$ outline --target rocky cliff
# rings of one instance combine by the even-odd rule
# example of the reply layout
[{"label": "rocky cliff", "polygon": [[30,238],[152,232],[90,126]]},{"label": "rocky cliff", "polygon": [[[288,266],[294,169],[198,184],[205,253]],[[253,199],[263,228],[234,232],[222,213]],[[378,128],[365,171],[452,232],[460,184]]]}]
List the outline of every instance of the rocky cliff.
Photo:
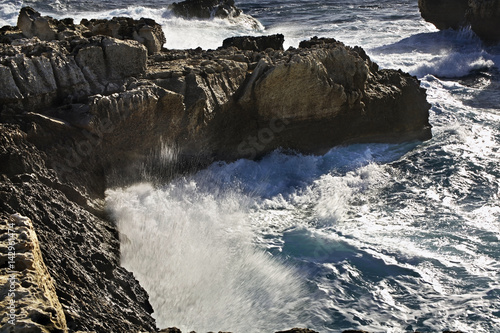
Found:
[{"label": "rocky cliff", "polygon": [[[352,48],[332,39],[314,39],[303,42],[298,49],[282,50],[282,36],[250,38],[228,41],[218,50],[150,50],[146,39],[134,38],[143,23],[148,25],[147,31],[154,32],[155,23],[146,19],[136,21],[120,18],[107,21],[85,21],[76,25],[70,20],[57,21],[28,9],[21,10],[19,27],[3,27],[0,32],[0,173],[0,216],[4,224],[20,214],[29,218],[38,237],[41,253],[37,260],[48,268],[35,274],[52,277],[54,285],[44,285],[48,278],[39,279],[36,285],[39,290],[54,290],[60,305],[42,306],[42,321],[58,330],[107,332],[156,331],[147,295],[131,273],[120,267],[118,232],[103,208],[104,189],[113,185],[118,173],[122,185],[136,180],[139,168],[162,143],[175,147],[180,154],[174,172],[185,172],[216,160],[233,160],[239,158],[257,158],[277,148],[282,148],[305,153],[321,153],[335,145],[349,142],[423,140],[430,138],[427,98],[417,79],[399,71],[378,69],[361,48]],[[17,326],[4,326],[6,330],[20,329],[20,319]]]},{"label": "rocky cliff", "polygon": [[487,43],[498,43],[500,40],[500,0],[419,0],[418,3],[422,17],[427,21],[432,23],[439,29],[459,29],[463,27],[470,26],[475,33],[483,40]]}]

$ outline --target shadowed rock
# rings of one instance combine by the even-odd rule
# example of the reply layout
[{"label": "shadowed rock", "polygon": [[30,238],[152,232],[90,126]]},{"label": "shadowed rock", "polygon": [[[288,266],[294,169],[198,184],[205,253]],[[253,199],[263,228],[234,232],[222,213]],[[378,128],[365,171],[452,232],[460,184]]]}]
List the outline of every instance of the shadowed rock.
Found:
[{"label": "shadowed rock", "polygon": [[275,34],[277,35],[265,36],[260,36],[256,37],[250,36],[236,37],[232,37],[224,40],[223,43],[222,48],[236,47],[241,50],[264,51],[269,48],[276,50],[283,50],[284,36],[281,34]]},{"label": "shadowed rock", "polygon": [[442,30],[450,28],[454,29],[458,29],[466,24],[465,15],[468,8],[468,0],[419,0],[418,2],[420,11],[422,16],[425,20],[434,24],[437,28]]},{"label": "shadowed rock", "polygon": [[434,24],[440,30],[451,28],[456,30],[470,25],[472,29],[481,39],[487,43],[498,43],[500,40],[500,0],[419,0],[418,4],[422,16],[425,20]]},{"label": "shadowed rock", "polygon": [[174,2],[170,7],[175,15],[187,18],[194,18],[207,19],[213,17],[226,18],[239,16],[242,12],[239,8],[235,7],[235,3],[234,0],[188,0],[177,3]]},{"label": "shadowed rock", "polygon": [[469,8],[466,17],[474,32],[482,39],[488,43],[496,43],[500,42],[500,0],[469,0]]}]

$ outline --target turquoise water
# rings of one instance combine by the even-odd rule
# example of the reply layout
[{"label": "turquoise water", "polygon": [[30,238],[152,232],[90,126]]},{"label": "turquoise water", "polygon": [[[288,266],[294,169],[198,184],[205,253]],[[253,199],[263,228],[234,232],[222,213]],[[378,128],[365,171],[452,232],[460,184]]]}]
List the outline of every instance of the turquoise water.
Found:
[{"label": "turquoise water", "polygon": [[[167,8],[168,1],[144,1],[141,6],[124,2],[26,1],[3,1],[1,23],[13,23],[22,2],[55,16],[102,17],[125,15],[153,17],[164,26],[168,48],[217,48],[225,37],[244,34],[285,33],[286,48],[314,35],[332,37],[351,45],[361,45],[382,67],[403,69],[420,78],[431,103],[432,140],[394,145],[369,144],[335,148],[323,156],[290,155],[278,151],[257,162],[242,160],[230,164],[218,163],[191,176],[156,186],[146,183],[127,188],[107,190],[107,201],[122,233],[122,261],[138,278],[148,291],[160,327],[177,326],[185,330],[209,331],[222,330],[261,332],[297,326],[306,326],[321,332],[337,332],[342,329],[356,328],[376,332],[435,332],[447,329],[469,332],[500,332],[500,169],[500,96],[499,47],[483,47],[471,31],[438,31],[420,18],[416,1],[246,1],[237,3],[245,12],[258,18],[264,27],[256,32],[243,22],[209,21],[188,21],[172,17]],[[175,154],[165,148],[165,158],[175,159]]]}]

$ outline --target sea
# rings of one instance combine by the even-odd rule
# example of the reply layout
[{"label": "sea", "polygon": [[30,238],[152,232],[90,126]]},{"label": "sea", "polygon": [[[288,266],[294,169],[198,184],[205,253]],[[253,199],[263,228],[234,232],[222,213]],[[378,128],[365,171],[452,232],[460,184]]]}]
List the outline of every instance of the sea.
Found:
[{"label": "sea", "polygon": [[[149,294],[159,328],[176,326],[185,331],[271,332],[302,326],[321,332],[338,332],[349,329],[360,329],[372,332],[440,332],[452,329],[470,333],[500,333],[500,46],[484,46],[470,29],[439,31],[421,18],[416,0],[339,1],[283,0],[236,0],[236,6],[260,21],[258,28],[245,18],[233,20],[188,20],[174,17],[169,9],[170,0],[114,1],[76,0],[0,0],[0,25],[15,24],[20,7],[29,6],[55,18],[110,18],[114,16],[149,17],[162,24],[169,49],[197,48],[216,49],[226,37],[283,33],[286,47],[297,47],[300,41],[314,36],[334,38],[350,46],[360,45],[382,68],[401,69],[419,78],[429,97],[433,139],[423,142],[355,144],[333,148],[321,156],[276,151],[256,161],[242,159],[231,163],[217,162],[200,171],[158,183],[145,176],[144,181],[125,188],[109,188],[106,193],[106,204],[120,231],[122,264],[133,273]],[[167,166],[175,163],[176,149],[165,144],[159,157]]]}]

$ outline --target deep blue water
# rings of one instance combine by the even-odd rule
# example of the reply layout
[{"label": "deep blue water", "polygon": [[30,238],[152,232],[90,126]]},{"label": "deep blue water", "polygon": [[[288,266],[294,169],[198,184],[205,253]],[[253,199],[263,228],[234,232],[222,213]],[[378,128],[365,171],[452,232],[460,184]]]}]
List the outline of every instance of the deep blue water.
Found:
[{"label": "deep blue water", "polygon": [[[361,45],[381,67],[402,69],[419,77],[432,103],[433,140],[394,145],[369,144],[335,148],[323,156],[295,156],[276,152],[258,162],[241,160],[231,164],[215,164],[195,175],[156,187],[146,183],[127,188],[108,190],[108,204],[122,232],[123,264],[136,275],[148,291],[160,326],[177,326],[185,330],[223,330],[261,332],[304,325],[321,332],[333,332],[353,328],[377,332],[435,332],[447,329],[469,332],[500,332],[500,171],[498,167],[500,156],[500,47],[484,47],[471,31],[438,31],[420,18],[416,1],[238,1],[237,5],[261,21],[263,28],[257,32],[241,21],[188,21],[172,17],[167,8],[169,1],[144,1],[140,4],[123,1],[3,1],[0,24],[14,24],[20,5],[30,5],[52,16],[101,17],[124,15],[153,17],[164,26],[168,48],[217,48],[224,38],[235,35],[285,33],[287,47],[314,35],[332,37],[351,45]],[[166,147],[165,158],[176,157]]]}]

